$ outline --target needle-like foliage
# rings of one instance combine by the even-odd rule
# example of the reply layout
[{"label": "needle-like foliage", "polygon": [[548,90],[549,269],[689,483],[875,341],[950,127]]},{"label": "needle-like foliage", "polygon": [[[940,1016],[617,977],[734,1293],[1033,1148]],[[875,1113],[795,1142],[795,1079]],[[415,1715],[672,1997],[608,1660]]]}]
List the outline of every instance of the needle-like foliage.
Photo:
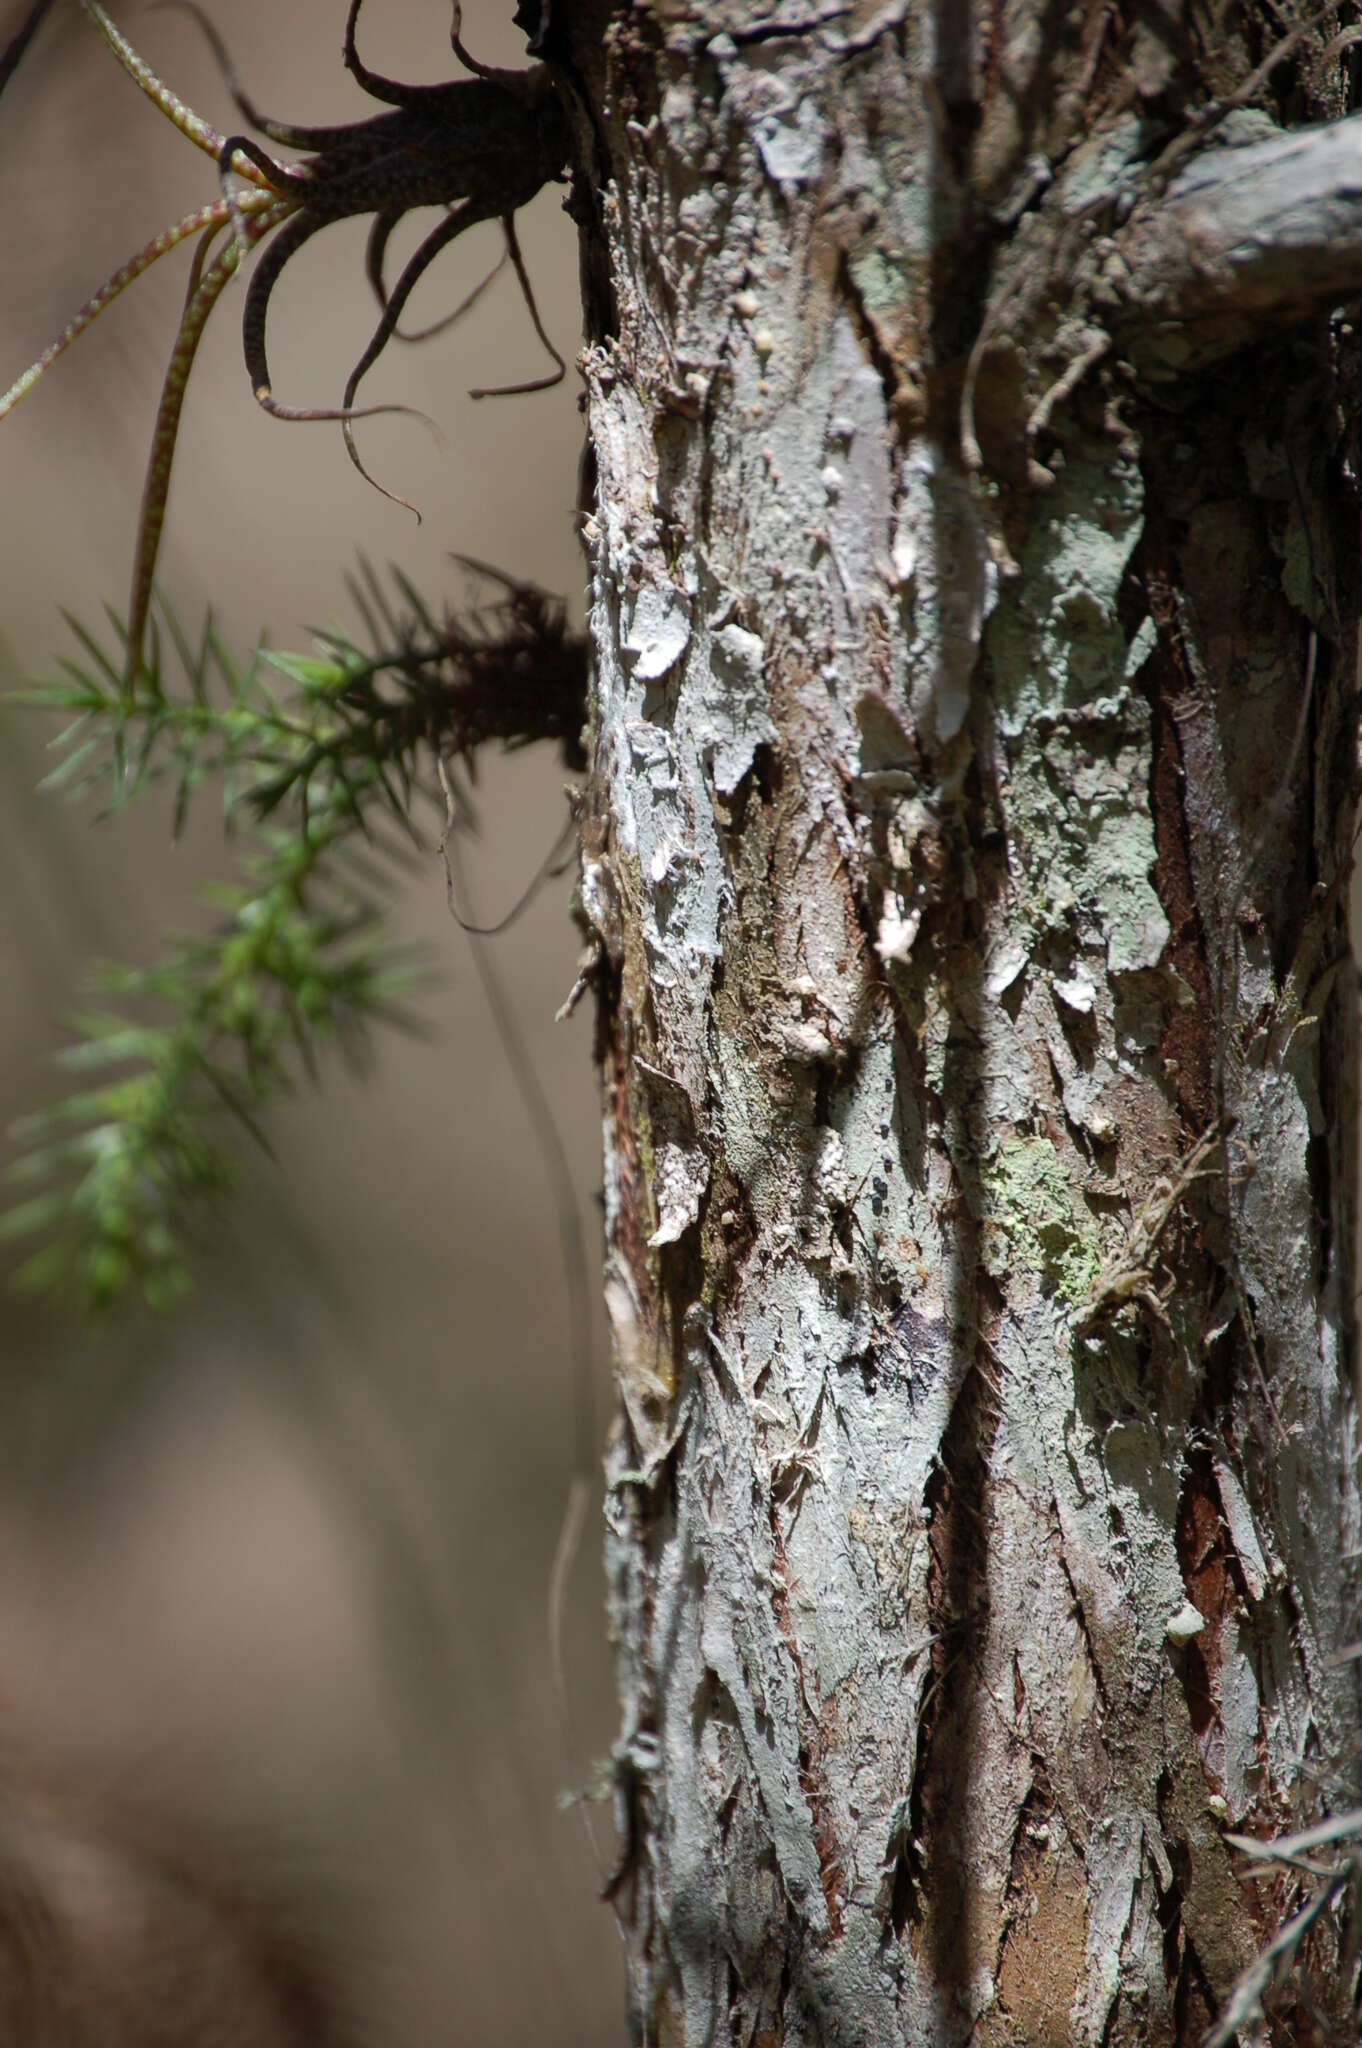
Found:
[{"label": "needle-like foliage", "polygon": [[151,632],[136,696],[125,691],[126,632],[107,646],[72,620],[78,650],[54,680],[19,694],[22,702],[66,716],[49,784],[98,801],[110,813],[153,784],[171,783],[177,829],[202,786],[217,783],[239,852],[237,878],[210,892],[217,919],[206,933],[176,941],[156,968],[103,972],[100,1006],[75,1019],[76,1040],[59,1057],[79,1087],[17,1127],[22,1153],[8,1171],[20,1199],[0,1220],[0,1236],[38,1242],[18,1271],[28,1284],[59,1284],[98,1306],[135,1287],[155,1306],[169,1305],[187,1289],[195,1214],[232,1181],[224,1124],[236,1123],[267,1147],[261,1118],[332,1043],[353,1060],[363,1057],[375,1021],[400,1019],[417,971],[386,939],[382,912],[395,852],[419,843],[416,820],[436,789],[437,766],[489,739],[575,738],[583,709],[585,649],[557,608],[529,587],[503,581],[498,601],[475,614],[437,622],[404,582],[399,613],[371,574],[352,588],[371,643],[364,649],[340,631],[318,632],[308,656],[258,650],[243,667],[233,663],[210,618],[194,643],[163,610],[164,630]]}]

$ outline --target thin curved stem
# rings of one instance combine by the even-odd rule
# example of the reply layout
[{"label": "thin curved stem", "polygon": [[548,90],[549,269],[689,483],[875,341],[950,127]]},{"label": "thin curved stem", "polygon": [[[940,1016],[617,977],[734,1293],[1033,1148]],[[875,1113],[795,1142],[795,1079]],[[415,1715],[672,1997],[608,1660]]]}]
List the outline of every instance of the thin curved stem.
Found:
[{"label": "thin curved stem", "polygon": [[577,844],[578,826],[575,816],[570,815],[529,881],[502,916],[490,923],[480,923],[465,917],[460,910],[453,890],[446,891],[449,912],[463,932],[472,937],[498,937],[513,926],[531,904],[546,881],[557,878],[566,872]]},{"label": "thin curved stem", "polygon": [[231,184],[236,158],[240,156],[257,168],[270,189],[281,196],[287,196],[291,190],[297,197],[297,202],[301,207],[311,180],[307,174],[276,163],[250,137],[234,136],[226,139],[219,156],[219,172],[223,198],[229,209],[236,239],[244,256],[250,246],[245,233],[245,218],[240,195]]},{"label": "thin curved stem", "polygon": [[524,73],[501,67],[487,65],[472,56],[462,41],[462,7],[459,0],[454,0],[450,36],[451,47],[460,64],[475,78],[508,85],[513,91],[523,87]]},{"label": "thin curved stem", "polygon": [[196,245],[192,257],[190,271],[186,286],[185,299],[187,303],[198,287],[212,244],[227,222],[214,224],[211,231],[202,235]]},{"label": "thin curved stem", "polygon": [[[480,281],[458,303],[450,312],[424,327],[415,330],[401,327],[394,327],[392,338],[407,343],[421,342],[448,330],[471,309],[504,268],[509,256],[509,248],[504,246],[501,255]],[[367,243],[365,263],[366,274],[381,308],[387,308],[388,297],[382,273],[383,258],[391,232],[402,218],[401,209],[392,209],[375,216]]]},{"label": "thin curved stem", "polygon": [[376,211],[371,223],[365,249],[365,274],[382,310],[387,307],[387,293],[383,278],[383,264],[388,241],[403,217],[404,209],[395,204]]},{"label": "thin curved stem", "polygon": [[[220,199],[197,209],[155,237],[107,279],[71,319],[61,334],[0,398],[0,421],[30,392],[54,361],[81,335],[120,294],[158,260],[190,236],[231,219],[229,203]],[[274,203],[275,194],[255,191],[236,200],[242,214],[248,218]]]},{"label": "thin curved stem", "polygon": [[342,431],[352,462],[369,483],[387,497],[419,515],[414,506],[379,483],[365,468],[354,441],[350,421],[364,415],[351,409],[357,387],[396,331],[402,310],[417,282],[438,253],[468,227],[495,214],[495,205],[467,200],[432,230],[408,262],[385,306],[384,314],[359,361],[351,372],[344,393],[345,418]]},{"label": "thin curved stem", "polygon": [[385,103],[401,107],[409,107],[418,103],[423,93],[428,93],[432,88],[412,87],[370,71],[359,57],[355,41],[355,28],[363,0],[350,0],[344,38],[343,55],[346,68],[367,93]]},{"label": "thin curved stem", "polygon": [[311,237],[330,222],[331,216],[297,210],[298,201],[288,200],[288,209],[295,217],[271,243],[258,264],[252,278],[243,315],[243,351],[256,400],[272,417],[293,422],[343,422],[347,426],[352,419],[397,414],[420,418],[436,432],[435,423],[416,408],[391,402],[354,410],[347,395],[343,408],[291,407],[273,397],[267,354],[266,336],[269,302],[283,269]]},{"label": "thin curved stem", "polygon": [[477,400],[488,397],[525,395],[556,386],[566,374],[566,363],[545,330],[537,306],[514,226],[513,214],[501,217],[506,241],[506,252],[513,264],[537,336],[556,365],[555,371],[542,377],[507,386],[474,388],[469,393],[470,398]]},{"label": "thin curved stem", "polygon": [[313,182],[310,175],[301,168],[278,163],[250,138],[243,135],[233,135],[225,139],[219,155],[219,175],[224,180],[238,170],[233,158],[238,153],[260,172],[262,181],[274,191],[282,194],[291,187],[308,186]]},{"label": "thin curved stem", "polygon": [[[175,447],[186,388],[207,318],[221,293],[234,274],[242,257],[239,243],[233,237],[204,268],[202,250],[192,274],[179,329],[162,388],[142,498],[129,609],[125,688],[132,693],[143,662],[143,648]],[[271,205],[247,219],[246,236],[251,246],[287,218],[297,202],[276,197]],[[206,231],[205,244],[220,232],[224,222],[216,219]]]},{"label": "thin curved stem", "polygon": [[[79,0],[83,9],[127,73],[173,125],[205,153],[218,158],[225,139],[210,124],[178,98],[157,76],[126,39],[97,0]],[[257,185],[263,182],[254,165],[243,164],[241,174]]]},{"label": "thin curved stem", "polygon": [[[503,994],[487,945],[476,924],[461,917],[456,900],[463,891],[458,837],[453,834],[454,804],[452,788],[444,758],[436,753],[437,774],[445,801],[445,827],[438,847],[446,872],[447,901],[452,915],[469,937],[470,950],[545,1167],[557,1223],[566,1299],[575,1442],[574,1471],[589,1485],[597,1452],[585,1241],[582,1213],[561,1133],[525,1046],[514,1013]],[[555,1583],[565,1576],[575,1547],[569,1514],[555,1567]],[[561,1663],[558,1645],[554,1643],[555,1662]],[[556,1617],[550,1623],[557,1635]]]},{"label": "thin curved stem", "polygon": [[409,343],[420,342],[434,337],[452,327],[470,311],[501,273],[507,263],[509,251],[505,248],[480,281],[469,290],[450,312],[424,327],[415,329],[394,328],[394,338]]},{"label": "thin curved stem", "polygon": [[498,74],[494,69],[483,64],[469,53],[461,40],[462,20],[462,7],[459,0],[454,0],[450,36],[451,47],[460,64],[474,77],[495,78]]},{"label": "thin curved stem", "polygon": [[[362,0],[351,0],[344,39],[343,58],[347,70],[370,96],[392,106],[408,109],[419,109],[434,102],[446,102],[452,89],[449,84],[412,85],[371,72],[358,56],[354,32]],[[521,75],[507,73],[507,77]]]},{"label": "thin curved stem", "polygon": [[279,121],[260,113],[242,86],[225,44],[212,20],[194,0],[157,0],[155,11],[175,10],[187,13],[195,20],[209,44],[227,89],[235,105],[247,121],[269,139],[286,147],[308,150],[325,150],[353,139],[353,130],[351,125],[303,126]]},{"label": "thin curved stem", "polygon": [[464,201],[431,231],[408,262],[386,303],[383,315],[358,363],[354,366],[346,386],[346,406],[350,403],[359,384],[394,334],[402,311],[414,287],[437,254],[467,228],[482,220],[495,217],[495,207],[490,203],[479,203],[469,199]]}]

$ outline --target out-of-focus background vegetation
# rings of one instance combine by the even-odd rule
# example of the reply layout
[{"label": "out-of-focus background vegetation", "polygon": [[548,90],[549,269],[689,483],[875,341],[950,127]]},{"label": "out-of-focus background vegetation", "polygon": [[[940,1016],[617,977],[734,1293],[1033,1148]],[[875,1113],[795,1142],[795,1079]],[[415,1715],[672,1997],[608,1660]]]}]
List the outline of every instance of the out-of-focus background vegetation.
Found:
[{"label": "out-of-focus background vegetation", "polygon": [[[577,1748],[566,1743],[551,1678],[545,1606],[573,1436],[563,1283],[546,1179],[461,935],[449,921],[434,847],[398,884],[399,936],[424,943],[438,968],[423,1042],[390,1037],[362,1084],[336,1065],[272,1122],[277,1165],[242,1147],[242,1193],[214,1219],[195,1305],[168,1323],[133,1313],[92,1329],[58,1301],[0,1305],[0,1802],[42,1866],[42,1839],[135,1838],[276,1922],[334,1988],[360,2039],[377,2046],[606,2042],[623,2037],[621,1954],[578,1817],[555,1804],[614,1732],[594,1520],[570,1587],[565,1633]],[[422,527],[362,484],[334,426],[276,424],[254,406],[240,353],[241,284],[218,306],[189,391],[161,567],[163,586],[191,628],[210,599],[236,652],[267,626],[276,645],[305,648],[307,623],[354,619],[342,583],[360,553],[400,564],[434,608],[465,593],[449,551],[465,550],[580,602],[582,567],[573,521],[580,435],[575,375],[550,395],[471,404],[466,387],[538,374],[543,360],[508,274],[457,330],[418,348],[390,347],[365,391],[427,410],[446,432],[443,451],[411,419],[378,419],[358,429],[368,465],[424,511]],[[48,1064],[94,960],[151,961],[164,934],[205,920],[196,885],[231,868],[210,792],[175,845],[166,804],[152,799],[110,823],[37,788],[47,732],[31,714],[0,710],[0,1114],[5,1122],[61,1085]],[[0,386],[30,362],[99,281],[163,224],[214,194],[215,171],[126,80],[71,0],[59,0],[0,105]],[[50,668],[64,644],[60,605],[95,623],[103,599],[123,607],[150,426],[184,287],[186,249],[122,298],[0,429],[0,667],[6,687]],[[495,947],[495,958],[570,1150],[585,1215],[594,1313],[599,1138],[588,1007],[556,1026],[579,951],[562,878]],[[362,268],[365,222],[329,227],[289,267],[271,309],[275,393],[296,404],[334,403],[375,319]],[[329,123],[372,111],[340,64],[345,0],[207,0],[250,92],[276,118]],[[561,764],[544,752],[483,764],[480,839],[468,859],[481,915],[496,915],[533,872],[564,820]],[[193,20],[137,1],[113,13],[165,79],[220,127],[240,126]],[[445,0],[368,0],[359,40],[374,69],[417,81],[452,75]],[[522,239],[549,328],[570,360],[578,344],[574,233],[551,190],[521,220]],[[492,225],[441,257],[408,317],[435,318],[496,259]],[[523,62],[508,0],[468,0],[464,39],[487,62]],[[2,0],[0,41],[25,10]]]}]

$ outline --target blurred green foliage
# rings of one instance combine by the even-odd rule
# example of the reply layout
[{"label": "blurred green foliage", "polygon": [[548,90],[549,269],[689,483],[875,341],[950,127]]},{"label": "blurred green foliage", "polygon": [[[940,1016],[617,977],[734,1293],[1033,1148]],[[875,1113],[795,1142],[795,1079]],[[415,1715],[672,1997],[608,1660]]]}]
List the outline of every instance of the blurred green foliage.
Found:
[{"label": "blurred green foliage", "polygon": [[515,672],[542,666],[550,695],[584,660],[558,609],[537,592],[502,579],[498,601],[470,617],[435,619],[403,578],[396,610],[369,569],[350,588],[370,644],[363,648],[337,628],[314,632],[310,655],[257,649],[242,667],[233,662],[209,617],[195,644],[163,606],[132,688],[125,684],[127,636],[111,613],[112,648],[69,619],[79,650],[52,680],[15,694],[15,700],[68,719],[52,746],[62,758],[46,781],[116,811],[153,786],[172,781],[176,830],[205,784],[219,787],[229,835],[238,848],[236,878],[204,892],[217,919],[206,933],[176,939],[153,968],[105,968],[97,979],[101,1005],[72,1020],[76,1039],[57,1056],[80,1085],[14,1128],[21,1153],[6,1170],[19,1198],[0,1218],[0,1237],[36,1241],[16,1271],[20,1285],[59,1286],[94,1308],[136,1290],[156,1309],[171,1306],[191,1287],[192,1238],[206,1204],[232,1185],[231,1124],[269,1148],[262,1117],[331,1044],[359,1062],[377,1021],[413,1022],[404,1005],[422,970],[387,939],[384,900],[404,855],[420,844],[416,818],[425,799],[445,810],[445,830],[472,818],[464,797],[439,765],[483,739],[542,737],[515,702]]}]

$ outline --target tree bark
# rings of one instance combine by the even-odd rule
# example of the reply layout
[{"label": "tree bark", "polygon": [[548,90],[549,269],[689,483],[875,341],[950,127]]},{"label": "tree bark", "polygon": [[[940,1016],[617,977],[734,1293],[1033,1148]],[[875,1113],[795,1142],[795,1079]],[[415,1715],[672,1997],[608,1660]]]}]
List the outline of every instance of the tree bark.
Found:
[{"label": "tree bark", "polygon": [[[1345,907],[1356,781],[1358,350],[1319,264],[1282,258],[1285,227],[1244,225],[1241,147],[1298,233],[1281,129],[1346,113],[1329,22],[1258,79],[1279,11],[947,4],[630,6],[599,0],[544,31],[577,84],[585,179],[593,704],[582,901],[600,951],[607,1281],[619,1401],[608,1457],[607,1561],[622,1703],[619,1879],[635,2039],[661,2043],[1195,2042],[1291,1902],[1291,1880],[1247,1882],[1223,1835],[1303,1824],[1346,1797],[1336,1776],[1359,1732],[1354,1553],[1359,1535],[1353,1378],[1354,982]],[[1351,2025],[1333,1921],[1322,1917],[1272,2024],[1283,2042]]]}]

